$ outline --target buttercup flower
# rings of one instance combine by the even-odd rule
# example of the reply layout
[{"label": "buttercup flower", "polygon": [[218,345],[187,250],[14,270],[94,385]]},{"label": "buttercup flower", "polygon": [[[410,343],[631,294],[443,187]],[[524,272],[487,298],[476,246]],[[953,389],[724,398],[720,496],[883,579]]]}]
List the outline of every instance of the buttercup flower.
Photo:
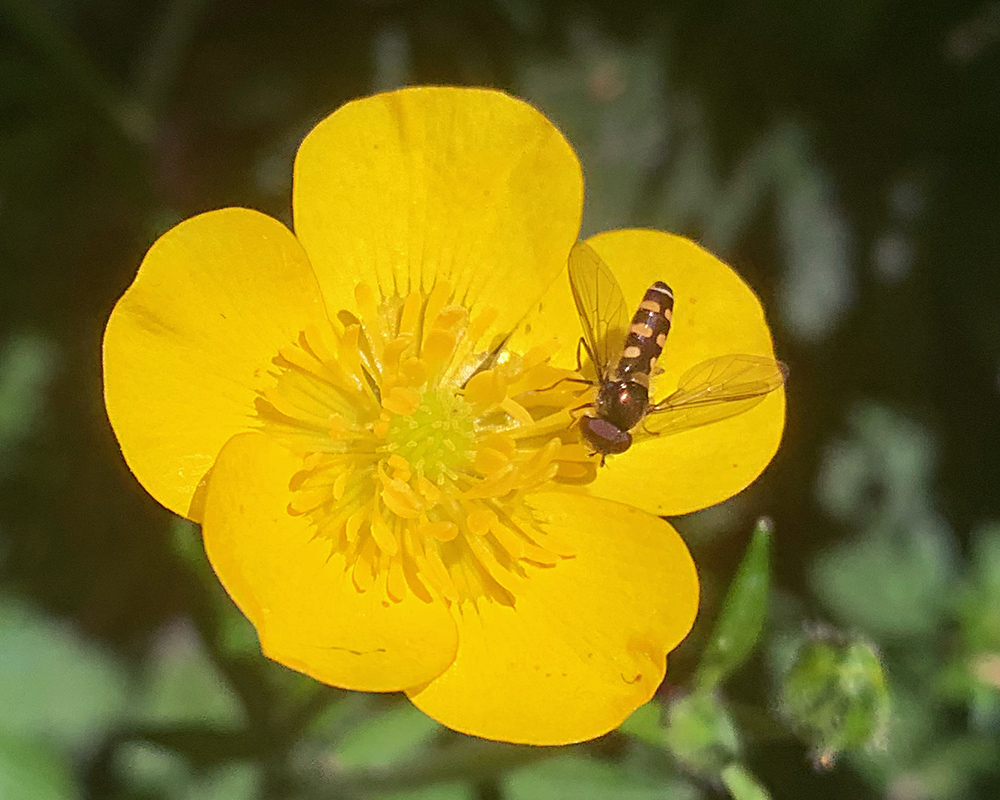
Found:
[{"label": "buttercup flower", "polygon": [[[783,427],[784,401],[780,389],[747,413],[693,430],[640,442],[602,467],[580,439],[577,408],[593,398],[593,389],[561,379],[575,376],[579,324],[566,275],[567,256],[578,235],[583,179],[571,146],[537,110],[497,91],[416,87],[351,102],[320,123],[301,144],[294,169],[294,234],[274,219],[240,207],[208,212],[177,225],[154,244],[109,320],[103,345],[107,410],[129,468],[164,506],[201,524],[210,561],[232,598],[257,629],[263,651],[271,658],[329,684],[359,690],[404,691],[418,707],[450,728],[493,739],[540,744],[575,742],[608,732],[651,696],[666,673],[666,654],[688,633],[696,612],[699,588],[692,560],[674,528],[656,516],[683,513],[721,501],[746,487],[774,456]],[[676,297],[674,319],[653,396],[669,393],[685,370],[708,357],[736,353],[774,355],[759,301],[729,268],[689,241],[654,230],[601,233],[588,241],[612,268],[631,303],[657,278],[671,283]]]}]

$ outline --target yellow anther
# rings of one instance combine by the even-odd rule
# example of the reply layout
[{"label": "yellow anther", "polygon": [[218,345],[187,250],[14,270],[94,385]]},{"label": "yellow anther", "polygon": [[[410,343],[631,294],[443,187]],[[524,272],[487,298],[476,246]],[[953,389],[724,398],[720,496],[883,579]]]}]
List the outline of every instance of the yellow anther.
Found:
[{"label": "yellow anther", "polygon": [[490,306],[483,309],[472,319],[466,332],[466,337],[469,341],[470,345],[474,346],[492,326],[498,315],[498,310],[494,307]]},{"label": "yellow anther", "polygon": [[509,415],[521,424],[527,426],[532,425],[534,421],[530,413],[521,405],[510,397],[505,397],[500,404],[501,408]]},{"label": "yellow anther", "polygon": [[458,526],[453,523],[445,521],[433,521],[421,525],[418,529],[418,534],[424,538],[432,538],[442,542],[446,542],[454,540],[459,532]]},{"label": "yellow anther", "polygon": [[525,541],[523,545],[523,558],[530,560],[542,565],[551,566],[556,564],[560,559],[559,555],[533,543]]},{"label": "yellow anther", "polygon": [[352,375],[356,383],[363,388],[368,385],[361,374],[361,364],[360,343],[361,327],[355,323],[346,327],[338,349],[338,360]]},{"label": "yellow anther", "polygon": [[357,589],[361,592],[369,591],[374,582],[377,557],[377,546],[373,538],[369,538],[362,547],[352,570],[352,579]]},{"label": "yellow anther", "polygon": [[528,470],[536,470],[541,469],[548,465],[557,455],[560,451],[562,444],[561,440],[557,438],[551,438],[543,446],[534,453],[526,466]]},{"label": "yellow anther", "polygon": [[421,396],[419,391],[411,387],[404,387],[398,386],[391,389],[383,398],[382,404],[384,408],[393,413],[405,416],[411,415],[416,411],[420,404]]},{"label": "yellow anther", "polygon": [[590,449],[579,443],[563,443],[559,449],[557,457],[560,461],[571,461],[586,462],[590,460]]},{"label": "yellow anther", "polygon": [[379,419],[372,424],[372,431],[374,435],[380,439],[384,439],[389,431],[390,425],[390,416],[384,409]]},{"label": "yellow anther", "polygon": [[384,371],[390,374],[397,373],[399,362],[403,354],[411,345],[413,340],[408,336],[400,336],[386,343],[383,356],[383,367]]},{"label": "yellow anther", "polygon": [[380,496],[387,509],[396,515],[404,519],[418,519],[422,510],[422,504],[420,498],[407,483],[397,479],[389,479],[383,487]]},{"label": "yellow anther", "polygon": [[491,523],[496,517],[495,513],[487,509],[480,509],[470,512],[467,516],[467,523],[471,532],[478,536],[484,536],[489,532]]},{"label": "yellow anther", "polygon": [[488,435],[484,440],[483,446],[493,449],[503,454],[508,460],[513,458],[517,451],[517,446],[515,440],[509,435],[505,433],[499,432]]},{"label": "yellow anther", "polygon": [[419,387],[423,385],[427,378],[427,367],[421,359],[411,356],[403,360],[399,367],[399,377],[402,383],[414,387]]},{"label": "yellow anther", "polygon": [[452,289],[450,283],[445,280],[437,280],[435,283],[427,300],[424,311],[424,318],[425,322],[424,331],[424,341],[425,347],[429,332],[432,327],[430,323],[436,320],[441,311],[450,299]]},{"label": "yellow anther", "polygon": [[339,414],[335,414],[330,417],[328,430],[330,437],[335,440],[341,438],[347,429],[347,423],[343,416]]},{"label": "yellow anther", "polygon": [[409,480],[411,470],[409,462],[404,458],[396,454],[391,454],[387,461],[388,466],[394,470],[394,476],[403,480]]},{"label": "yellow anther", "polygon": [[409,294],[404,302],[400,316],[399,331],[400,335],[408,335],[412,336],[416,334],[420,316],[420,312],[422,304],[422,298],[420,292],[414,291]]},{"label": "yellow anther", "polygon": [[374,506],[371,528],[372,537],[381,551],[390,555],[395,555],[399,549],[399,543],[392,531],[383,519],[377,502]]},{"label": "yellow anther", "polygon": [[471,378],[466,384],[464,396],[467,402],[477,407],[480,411],[488,409],[500,403],[506,395],[506,381],[498,370],[484,370]]},{"label": "yellow anther", "polygon": [[499,545],[513,558],[516,559],[523,557],[525,540],[519,535],[508,527],[502,524],[497,518],[491,521],[490,532]]},{"label": "yellow anther", "polygon": [[454,306],[443,309],[434,320],[432,327],[436,329],[452,331],[468,318],[468,313],[463,307]]},{"label": "yellow anther", "polygon": [[347,520],[345,528],[345,533],[348,543],[353,543],[357,541],[362,527],[367,520],[368,512],[367,507],[362,507],[350,515]]},{"label": "yellow anther", "polygon": [[476,453],[474,464],[476,471],[484,475],[489,475],[504,467],[509,462],[509,458],[505,454],[498,450],[488,447],[481,447]]},{"label": "yellow anther", "polygon": [[441,499],[441,490],[426,478],[422,475],[417,478],[416,483],[417,489],[424,498],[432,505],[436,504]]},{"label": "yellow anther", "polygon": [[401,558],[393,558],[389,565],[388,573],[387,577],[386,590],[390,598],[398,602],[403,600],[406,595],[407,583]]},{"label": "yellow anther", "polygon": [[456,341],[455,333],[438,329],[432,329],[426,336],[423,353],[423,359],[428,368],[429,372],[434,372],[439,367],[449,361],[453,353]]},{"label": "yellow anther", "polygon": [[332,496],[335,501],[340,501],[343,497],[345,493],[347,484],[350,474],[349,472],[345,471],[339,474],[334,481],[332,489]]},{"label": "yellow anther", "polygon": [[546,361],[553,355],[558,344],[557,340],[552,339],[547,342],[535,346],[522,356],[522,371],[528,371]]},{"label": "yellow anther", "polygon": [[294,514],[302,514],[310,512],[316,509],[329,499],[330,494],[328,489],[320,488],[311,490],[301,490],[293,494],[291,500],[288,505],[289,510]]},{"label": "yellow anther", "polygon": [[561,479],[569,481],[578,481],[592,476],[594,469],[590,464],[574,461],[562,461],[558,463],[558,469],[557,476]]}]

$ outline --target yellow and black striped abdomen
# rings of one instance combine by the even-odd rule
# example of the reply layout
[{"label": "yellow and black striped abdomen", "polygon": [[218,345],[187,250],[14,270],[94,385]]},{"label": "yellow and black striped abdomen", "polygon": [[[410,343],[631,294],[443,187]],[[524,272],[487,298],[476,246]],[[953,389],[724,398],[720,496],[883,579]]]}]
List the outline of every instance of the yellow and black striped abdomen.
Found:
[{"label": "yellow and black striped abdomen", "polygon": [[646,292],[642,301],[632,319],[625,342],[623,352],[616,369],[616,379],[621,380],[632,380],[648,386],[649,375],[655,368],[657,359],[660,355],[670,329],[674,300],[672,290],[663,281],[657,281]]}]

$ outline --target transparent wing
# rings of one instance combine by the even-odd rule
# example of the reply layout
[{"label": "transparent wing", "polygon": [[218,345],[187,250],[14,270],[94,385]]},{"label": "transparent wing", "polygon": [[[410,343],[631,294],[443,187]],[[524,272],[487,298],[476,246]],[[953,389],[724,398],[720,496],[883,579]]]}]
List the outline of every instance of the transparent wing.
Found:
[{"label": "transparent wing", "polygon": [[584,333],[584,339],[594,359],[599,378],[606,378],[620,356],[624,345],[628,313],[623,293],[609,267],[591,247],[583,242],[576,242],[569,256],[569,277],[573,295]]},{"label": "transparent wing", "polygon": [[660,435],[678,432],[710,423],[743,413],[759,403],[771,392],[784,385],[789,369],[782,363],[766,357],[747,355],[727,355],[706,360],[694,366],[681,376],[676,391],[651,407],[641,426],[648,433]]}]

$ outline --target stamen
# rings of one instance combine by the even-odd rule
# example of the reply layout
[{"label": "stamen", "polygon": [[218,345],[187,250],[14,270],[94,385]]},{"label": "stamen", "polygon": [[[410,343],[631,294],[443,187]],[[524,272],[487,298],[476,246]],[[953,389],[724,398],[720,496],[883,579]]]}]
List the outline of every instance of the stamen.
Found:
[{"label": "stamen", "polygon": [[575,551],[536,519],[525,500],[531,492],[551,482],[585,483],[597,475],[594,461],[581,443],[569,409],[580,405],[583,388],[558,381],[575,374],[552,366],[553,343],[535,347],[523,356],[491,350],[496,344],[484,340],[498,316],[493,307],[470,310],[452,303],[452,286],[439,280],[427,295],[419,291],[380,300],[368,285],[360,282],[354,291],[359,317],[341,312],[341,327],[312,327],[274,356],[275,383],[263,390],[257,406],[260,428],[303,455],[302,469],[291,478],[289,512],[310,519],[316,536],[345,557],[354,588],[391,604],[412,595],[427,603],[435,599],[458,604],[484,599],[510,605],[536,570],[555,568]]}]

